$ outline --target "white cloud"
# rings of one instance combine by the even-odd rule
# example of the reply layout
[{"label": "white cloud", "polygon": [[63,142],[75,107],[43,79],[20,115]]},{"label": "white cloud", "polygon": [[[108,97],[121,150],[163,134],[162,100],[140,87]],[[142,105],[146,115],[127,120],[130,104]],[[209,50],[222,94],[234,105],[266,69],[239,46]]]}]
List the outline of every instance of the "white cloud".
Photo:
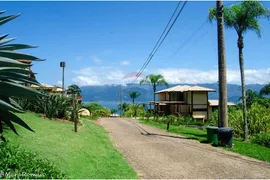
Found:
[{"label": "white cloud", "polygon": [[95,63],[99,63],[103,61],[99,58],[95,56],[91,56],[91,58]]},{"label": "white cloud", "polygon": [[[172,84],[177,83],[189,83],[193,84],[206,83],[214,83],[218,81],[218,74],[217,70],[207,70],[207,71],[192,69],[186,69],[168,68],[166,69],[159,69],[156,71],[151,71],[151,73],[158,73],[162,74],[167,81]],[[269,82],[269,76],[270,68],[266,68],[268,69],[249,69],[245,70],[246,85],[247,84],[265,84]],[[227,71],[227,83],[236,84],[240,84],[240,72],[237,68],[233,70],[229,69]]]},{"label": "white cloud", "polygon": [[[72,80],[77,84],[81,86],[90,85],[118,84],[124,84],[133,80],[134,76],[128,78],[122,79],[127,74],[133,74],[131,73],[125,73],[121,70],[117,68],[106,66],[101,67],[90,67],[78,70],[73,72],[76,76]],[[147,75],[152,73],[157,74],[162,74],[165,78],[168,83],[173,84],[189,84],[212,83],[216,83],[218,80],[218,74],[216,69],[210,70],[187,69],[177,68],[167,68],[161,69],[148,69]],[[245,70],[246,84],[265,84],[269,82],[269,77],[270,67],[265,69],[249,69]],[[237,69],[227,69],[227,82],[233,84],[240,84],[240,71]]]},{"label": "white cloud", "polygon": [[57,85],[62,85],[62,81],[58,80],[57,83]]},{"label": "white cloud", "polygon": [[114,84],[121,84],[122,82],[122,78],[123,78],[125,74],[120,70],[112,67],[102,66],[104,67],[90,67],[82,69],[78,71],[73,71],[77,76],[72,79],[74,82],[81,86],[91,85],[95,85]]},{"label": "white cloud", "polygon": [[122,65],[129,65],[130,63],[130,61],[123,61],[119,64]]}]

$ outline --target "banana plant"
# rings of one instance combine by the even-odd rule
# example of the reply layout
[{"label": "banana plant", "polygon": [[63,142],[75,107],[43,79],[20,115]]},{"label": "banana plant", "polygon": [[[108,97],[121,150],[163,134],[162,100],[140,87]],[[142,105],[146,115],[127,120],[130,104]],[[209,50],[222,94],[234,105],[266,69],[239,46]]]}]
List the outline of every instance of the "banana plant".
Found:
[{"label": "banana plant", "polygon": [[[11,130],[18,135],[13,123],[15,123],[31,131],[33,131],[27,124],[14,113],[23,113],[24,111],[17,102],[10,97],[15,97],[33,99],[43,95],[39,92],[29,87],[25,86],[25,84],[30,84],[41,85],[37,80],[28,77],[34,73],[28,69],[32,66],[18,61],[19,60],[43,61],[42,60],[34,56],[22,53],[16,52],[16,50],[26,49],[31,48],[35,48],[35,46],[31,46],[23,44],[10,44],[10,42],[15,40],[15,38],[5,38],[9,35],[7,34],[3,35],[0,35],[0,138],[5,141],[3,134],[3,125],[5,124],[10,127]],[[0,16],[0,26],[20,16],[20,14],[15,15]],[[0,11],[0,15],[6,12],[4,11]]]}]

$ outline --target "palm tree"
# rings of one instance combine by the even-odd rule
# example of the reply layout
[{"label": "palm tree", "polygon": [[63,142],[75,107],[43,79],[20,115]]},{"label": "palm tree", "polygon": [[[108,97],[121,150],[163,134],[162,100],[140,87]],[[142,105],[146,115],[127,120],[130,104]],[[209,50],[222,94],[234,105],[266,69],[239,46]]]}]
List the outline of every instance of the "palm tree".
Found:
[{"label": "palm tree", "polygon": [[[128,106],[129,105],[125,102],[122,103],[122,108],[124,112],[127,110]],[[118,107],[119,110],[121,110],[121,104],[119,104]]]},{"label": "palm tree", "polygon": [[154,114],[155,112],[156,97],[155,95],[156,91],[156,87],[160,85],[164,85],[168,87],[168,83],[165,80],[163,76],[159,74],[155,75],[156,74],[151,74],[147,76],[146,77],[146,78],[141,80],[140,83],[140,85],[144,84],[148,84],[152,85],[153,89],[153,93],[154,107]]},{"label": "palm tree", "polygon": [[[260,2],[252,0],[254,1],[243,1],[239,4],[235,4],[223,9],[224,15],[224,22],[226,27],[230,29],[235,29],[237,33],[238,37],[237,43],[239,51],[239,61],[241,78],[242,94],[243,99],[242,100],[242,105],[244,121],[244,141],[248,141],[248,128],[247,124],[246,101],[245,81],[244,70],[244,64],[243,51],[244,45],[243,38],[243,34],[249,31],[255,31],[260,38],[261,36],[261,29],[259,21],[260,18],[270,17],[270,11],[263,6]],[[210,21],[216,18],[216,8],[211,8],[209,11],[209,17]]]},{"label": "palm tree", "polygon": [[135,100],[135,99],[139,97],[139,96],[142,94],[136,91],[131,91],[130,90],[129,95],[132,100],[133,105]]}]

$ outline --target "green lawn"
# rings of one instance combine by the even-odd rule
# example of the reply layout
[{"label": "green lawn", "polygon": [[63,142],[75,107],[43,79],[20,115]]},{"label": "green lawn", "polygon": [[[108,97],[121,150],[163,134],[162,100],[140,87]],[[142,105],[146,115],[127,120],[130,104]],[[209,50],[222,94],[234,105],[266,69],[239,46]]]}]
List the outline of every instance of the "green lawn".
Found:
[{"label": "green lawn", "polygon": [[65,173],[70,178],[100,178],[98,179],[115,178],[119,179],[121,178],[132,179],[137,178],[134,170],[124,161],[123,157],[115,148],[110,140],[107,132],[101,127],[87,120],[83,120],[84,125],[79,127],[78,133],[74,133],[73,128],[73,124],[70,124],[62,122],[58,122],[41,118],[39,115],[31,113],[26,113],[24,114],[18,114],[31,128],[35,130],[35,133],[29,131],[19,126],[16,127],[20,136],[15,135],[12,131],[8,131],[5,135],[11,144],[20,145],[20,147],[36,153],[42,158],[46,158],[55,163],[59,169]]},{"label": "green lawn", "polygon": [[[234,146],[234,148],[224,148],[227,150],[235,152],[244,155],[262,160],[270,162],[270,148],[265,147],[260,145],[249,142],[245,143],[239,139],[234,138],[233,142]],[[169,132],[170,132],[182,135],[190,139],[194,139],[204,143],[207,141],[206,130],[202,130],[195,128],[191,128],[182,126],[170,125],[170,127]],[[161,124],[156,122],[150,121],[141,120],[141,124],[142,123],[154,126],[161,129],[165,129],[166,131],[167,125],[165,124]]]}]

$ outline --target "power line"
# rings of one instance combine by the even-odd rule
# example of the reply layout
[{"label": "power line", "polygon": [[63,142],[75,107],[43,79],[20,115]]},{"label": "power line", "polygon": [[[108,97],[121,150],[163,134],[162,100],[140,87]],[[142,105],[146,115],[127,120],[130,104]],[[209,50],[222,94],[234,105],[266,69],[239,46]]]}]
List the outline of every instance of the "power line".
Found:
[{"label": "power line", "polygon": [[204,21],[191,35],[191,36],[188,37],[176,50],[172,53],[168,59],[163,62],[164,63],[169,61],[184,47],[187,43],[188,45],[188,43],[193,37],[194,36],[197,34],[208,21],[209,20]]},{"label": "power line", "polygon": [[[208,21],[208,19],[202,23],[199,27],[199,28],[195,30],[191,36],[178,47],[180,48],[177,48],[177,50],[173,52],[169,58],[163,62],[163,64],[169,61],[180,51],[181,51],[181,50],[188,42],[189,41],[194,37],[192,36],[195,36],[200,30]],[[186,52],[194,45],[206,35],[212,28],[211,28],[204,34],[195,42],[184,52]],[[240,2],[242,1],[234,1],[236,2],[229,3],[223,6],[229,6]]]},{"label": "power line", "polygon": [[[167,31],[167,32],[159,44],[158,46],[156,43],[155,47],[157,47],[153,49],[148,58],[140,70],[137,74],[133,81],[132,82],[128,87],[127,90],[133,83],[134,85],[134,83],[142,73],[150,62],[155,54],[162,44],[171,30],[175,23],[178,18],[182,12],[187,2],[186,0],[178,13],[170,27]],[[176,9],[177,10],[179,5],[179,3]],[[172,18],[171,18],[169,22],[170,22]],[[166,28],[164,29],[167,29],[167,25]],[[175,14],[174,12],[173,16]],[[161,37],[159,40],[160,41]]]},{"label": "power line", "polygon": [[210,29],[211,31],[214,27],[213,25],[208,31],[201,36],[199,36],[201,37],[196,40],[198,41],[196,41],[187,49],[186,49],[185,53],[186,52],[198,42],[206,35],[210,32]]},{"label": "power line", "polygon": [[166,31],[166,30],[171,22],[172,20],[172,19],[177,11],[178,8],[181,3],[181,1],[179,1],[175,9],[168,22],[162,33],[154,47],[148,57],[147,60],[146,60],[141,68],[138,73],[137,73],[135,78],[134,78],[130,84],[127,89],[138,79],[136,77],[138,77],[139,77],[144,69],[147,65],[150,58],[151,60],[152,56],[152,55],[156,48],[160,42],[161,39]]}]

